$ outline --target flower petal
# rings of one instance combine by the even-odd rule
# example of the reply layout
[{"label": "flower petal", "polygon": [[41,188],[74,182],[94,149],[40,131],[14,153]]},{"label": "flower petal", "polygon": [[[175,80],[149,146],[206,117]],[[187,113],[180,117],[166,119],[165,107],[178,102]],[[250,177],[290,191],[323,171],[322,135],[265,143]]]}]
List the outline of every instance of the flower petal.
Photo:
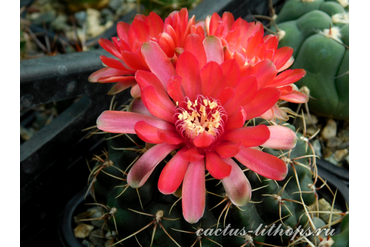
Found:
[{"label": "flower petal", "polygon": [[194,223],[198,222],[201,217],[202,217],[204,213],[205,203],[205,196],[206,192],[205,185],[205,171],[204,160],[202,159],[195,162],[191,162],[189,165],[184,178],[182,189],[182,203],[183,215],[186,221],[190,223]]},{"label": "flower petal", "polygon": [[118,58],[121,58],[121,53],[117,49],[113,43],[107,39],[103,38],[102,38],[98,41],[100,45],[104,50],[105,50],[114,56]]},{"label": "flower petal", "polygon": [[123,81],[118,82],[109,90],[108,95],[114,95],[125,90],[126,89],[135,85],[136,85],[136,81],[134,78],[133,80]]},{"label": "flower petal", "polygon": [[101,61],[107,66],[112,68],[120,70],[125,73],[119,74],[122,75],[127,75],[131,74],[131,75],[135,73],[136,72],[125,67],[123,63],[120,61],[116,59],[107,57],[103,55],[101,56],[100,57]]},{"label": "flower petal", "polygon": [[91,74],[88,79],[89,82],[98,82],[99,78],[103,77],[118,76],[125,75],[126,71],[122,70],[114,69],[115,68],[105,67],[107,68],[103,68]]},{"label": "flower petal", "polygon": [[175,130],[174,125],[160,119],[156,117],[152,117],[133,112],[115,111],[105,111],[97,118],[97,125],[98,129],[106,132],[115,133],[122,133],[135,134],[135,129],[134,127],[137,122],[141,121],[145,121],[158,128],[163,129]]},{"label": "flower petal", "polygon": [[201,80],[199,72],[199,64],[197,58],[191,53],[187,51],[184,51],[179,57],[176,66],[176,71],[179,77],[180,75],[182,79],[182,87],[186,95],[187,96],[188,96],[191,101],[194,101],[197,95],[201,93]]},{"label": "flower petal", "polygon": [[163,140],[159,138],[158,133],[158,128],[155,127],[144,121],[140,121],[135,124],[135,131],[138,137],[145,142],[154,144],[163,143]]},{"label": "flower petal", "polygon": [[176,102],[180,102],[184,100],[185,96],[185,94],[182,88],[182,79],[180,76],[176,76],[169,79],[167,86],[167,92],[170,97]]},{"label": "flower petal", "polygon": [[239,206],[243,206],[247,204],[250,200],[252,191],[251,186],[247,178],[240,167],[231,159],[224,159],[224,161],[232,167],[231,171],[229,176],[221,180],[226,193],[228,197],[234,205]]},{"label": "flower petal", "polygon": [[240,68],[236,60],[234,59],[231,59],[227,60],[221,64],[221,68],[222,68],[225,78],[227,78],[225,86],[234,87],[236,86],[240,79]]},{"label": "flower petal", "polygon": [[289,60],[292,56],[293,52],[293,48],[289,47],[284,47],[277,49],[275,54],[274,59],[273,61],[275,65],[277,70],[281,71],[281,69]]},{"label": "flower petal", "polygon": [[165,89],[166,87],[167,89],[167,83],[170,78],[174,76],[176,76],[176,72],[170,60],[164,52],[157,43],[153,42],[147,42],[142,45],[141,51],[144,58],[147,64],[150,69],[158,78],[161,82]]},{"label": "flower petal", "polygon": [[257,117],[264,113],[269,109],[277,102],[280,97],[280,93],[279,89],[275,88],[264,88],[257,91],[256,95],[253,100],[246,105],[245,104],[244,109],[247,114],[247,120],[250,119]]},{"label": "flower petal", "polygon": [[193,139],[193,143],[196,147],[201,148],[205,148],[210,146],[214,140],[214,137],[210,134],[209,134],[205,131],[204,131]]},{"label": "flower petal", "polygon": [[253,66],[246,70],[242,76],[244,77],[245,76],[252,75],[256,76],[257,81],[258,85],[258,89],[261,89],[264,85],[268,83],[274,79],[277,73],[277,72],[276,68],[272,61],[268,60],[262,60],[262,61]]},{"label": "flower petal", "polygon": [[220,63],[224,62],[224,55],[221,40],[215,36],[209,36],[205,38],[203,42],[206,54],[207,60],[207,62],[213,61],[219,64],[222,64]]},{"label": "flower petal", "polygon": [[165,101],[163,97],[160,98],[155,90],[153,86],[147,86],[141,90],[142,99],[144,104],[153,115],[168,122],[172,122],[174,114],[175,106],[172,101],[168,98],[168,95],[166,100]]},{"label": "flower petal", "polygon": [[161,172],[160,176],[158,180],[158,188],[160,192],[167,195],[168,194],[172,194],[178,189],[184,178],[187,169],[189,164],[189,162],[183,159],[181,155],[182,152],[184,152],[184,149],[180,149],[165,166]]},{"label": "flower petal", "polygon": [[243,107],[239,107],[238,111],[237,111],[232,115],[228,117],[228,120],[225,126],[225,130],[229,129],[242,128],[246,120],[247,116],[245,111]]},{"label": "flower petal", "polygon": [[296,82],[306,75],[306,71],[303,69],[295,69],[291,70],[287,70],[283,72],[282,72],[278,75],[269,83],[264,86],[266,87],[277,87],[291,84]]},{"label": "flower petal", "polygon": [[295,132],[289,128],[288,127],[280,126],[268,126],[268,128],[270,132],[270,136],[268,140],[261,146],[274,149],[291,149],[295,147],[297,142],[297,137]]},{"label": "flower petal", "polygon": [[206,64],[200,71],[201,85],[201,91],[202,95],[204,95],[212,97],[216,97],[219,95],[214,95],[213,93],[216,89],[220,88],[220,89],[224,88],[224,85],[222,85],[224,80],[223,76],[223,72],[220,65],[215,62],[211,61]]},{"label": "flower petal", "polygon": [[207,60],[206,55],[201,37],[199,35],[195,34],[189,34],[186,39],[185,42],[184,47],[184,51],[188,51],[192,53],[192,54],[196,56],[199,63],[200,68],[204,68],[203,67],[206,63]]},{"label": "flower petal", "polygon": [[196,148],[191,148],[181,153],[182,158],[190,162],[195,162],[200,160],[204,158],[204,155],[200,154],[197,150]]},{"label": "flower petal", "polygon": [[236,143],[241,143],[242,146],[247,147],[259,146],[267,141],[270,135],[269,130],[266,125],[257,125],[259,126],[249,127],[245,127],[236,129],[232,129],[224,133],[223,138],[223,140],[228,141],[230,141]]},{"label": "flower petal", "polygon": [[242,147],[239,153],[235,157],[236,159],[248,168],[260,175],[270,179],[281,181],[286,177],[288,171],[287,166],[284,161],[274,156],[264,152],[250,148],[246,148]]},{"label": "flower petal", "polygon": [[212,149],[215,151],[219,154],[221,158],[227,158],[234,157],[240,150],[241,143],[237,143],[227,141],[223,141],[219,143]]},{"label": "flower petal", "polygon": [[146,70],[148,69],[139,56],[134,53],[127,51],[122,51],[121,54],[123,62],[130,68],[135,71],[138,70]]},{"label": "flower petal", "polygon": [[212,177],[214,177],[216,179],[222,179],[230,175],[231,170],[231,166],[223,161],[218,154],[217,154],[213,152],[207,152],[206,155],[206,169],[208,170]]},{"label": "flower petal", "polygon": [[127,178],[127,182],[130,186],[134,188],[138,188],[142,186],[147,180],[158,164],[172,151],[179,147],[175,145],[163,143],[162,144],[158,144],[154,146],[144,153],[137,161],[133,166],[128,173]]}]

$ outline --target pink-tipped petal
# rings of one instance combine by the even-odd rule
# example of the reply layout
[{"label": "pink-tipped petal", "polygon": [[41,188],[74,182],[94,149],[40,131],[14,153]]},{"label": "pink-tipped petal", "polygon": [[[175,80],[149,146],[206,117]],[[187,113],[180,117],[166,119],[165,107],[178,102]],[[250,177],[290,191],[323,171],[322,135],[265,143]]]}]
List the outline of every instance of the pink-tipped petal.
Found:
[{"label": "pink-tipped petal", "polygon": [[107,67],[108,68],[103,68],[91,74],[88,79],[90,83],[91,82],[98,82],[99,78],[105,77],[116,76],[121,76],[126,74],[126,71],[116,69]]},{"label": "pink-tipped petal", "polygon": [[298,91],[292,90],[291,93],[285,94],[280,96],[280,99],[284,100],[289,102],[296,103],[300,104],[308,102],[309,98],[306,94],[303,93]]},{"label": "pink-tipped petal", "polygon": [[203,42],[206,54],[207,60],[207,62],[213,61],[219,64],[223,63],[224,61],[224,55],[221,40],[217,37],[213,36],[209,36],[205,38]]},{"label": "pink-tipped petal", "polygon": [[167,89],[167,83],[170,78],[177,75],[175,69],[172,64],[171,61],[157,43],[153,42],[147,42],[142,45],[141,51],[144,58],[147,64],[150,69],[158,78],[161,82],[165,89],[166,87]]},{"label": "pink-tipped petal", "polygon": [[175,106],[168,96],[167,95],[167,100],[166,98],[158,97],[158,95],[155,90],[153,86],[147,86],[141,90],[142,99],[144,104],[153,115],[168,122],[172,122],[173,117],[175,108]]},{"label": "pink-tipped petal", "polygon": [[228,197],[234,205],[239,206],[243,206],[247,204],[250,200],[252,191],[251,186],[247,178],[240,167],[231,159],[225,159],[224,161],[232,167],[231,171],[229,176],[221,180],[226,193]]},{"label": "pink-tipped petal", "polygon": [[186,221],[192,224],[198,222],[204,213],[205,203],[205,196],[206,192],[205,185],[205,169],[204,160],[202,159],[195,162],[191,162],[188,167],[185,175],[182,187],[182,203],[183,215]]},{"label": "pink-tipped petal", "polygon": [[148,71],[147,71],[140,70],[136,72],[135,77],[135,78],[141,89],[142,89],[148,86],[152,86],[155,90],[156,93],[160,100],[160,101],[165,102],[169,100],[168,96],[165,90],[165,89],[156,75]]},{"label": "pink-tipped petal", "polygon": [[297,142],[297,137],[295,132],[289,128],[288,127],[280,126],[268,126],[270,132],[270,136],[268,140],[261,146],[274,149],[291,149],[295,147]]},{"label": "pink-tipped petal", "polygon": [[175,145],[163,143],[162,144],[158,144],[154,146],[144,153],[137,161],[130,170],[127,176],[127,182],[130,186],[134,188],[138,188],[142,186],[147,180],[154,170],[157,165],[172,151],[179,147]]},{"label": "pink-tipped petal", "polygon": [[181,150],[179,150],[165,166],[161,172],[160,176],[158,180],[158,188],[160,192],[167,195],[168,194],[172,194],[178,189],[184,178],[187,169],[189,164],[189,162],[185,160],[181,157],[181,152],[184,152],[182,148]]},{"label": "pink-tipped petal", "polygon": [[161,129],[165,129],[174,130],[174,125],[167,122],[157,118],[144,115],[137,113],[132,112],[116,111],[105,111],[97,118],[97,128],[103,131],[113,133],[122,133],[135,134],[135,124],[140,121],[144,121],[149,123],[154,126]]},{"label": "pink-tipped petal", "polygon": [[286,176],[288,171],[287,166],[284,161],[283,161],[277,157],[261,151],[250,148],[246,148],[242,147],[239,153],[234,157],[245,166],[258,174],[267,178],[279,181],[284,179]]},{"label": "pink-tipped petal", "polygon": [[133,74],[136,72],[125,67],[123,63],[116,59],[107,57],[102,55],[103,56],[100,56],[101,61],[107,66],[116,69],[121,70],[121,71],[126,73],[120,75],[126,75],[124,74],[130,75],[128,74]]},{"label": "pink-tipped petal", "polygon": [[259,146],[267,141],[270,135],[269,130],[266,125],[257,125],[259,126],[251,127],[245,127],[236,129],[232,129],[225,133],[224,132],[223,139],[226,141],[230,141],[236,143],[241,143],[242,146],[247,147]]},{"label": "pink-tipped petal", "polygon": [[134,82],[136,83],[135,77],[133,76],[110,76],[106,77],[100,77],[97,82],[104,83],[121,82],[125,82],[130,84]]},{"label": "pink-tipped petal", "polygon": [[131,87],[130,93],[133,98],[140,98],[141,96],[141,92],[140,88],[138,84],[135,84],[135,85]]},{"label": "pink-tipped petal", "polygon": [[206,155],[206,169],[208,170],[212,177],[214,177],[216,179],[222,179],[230,175],[231,170],[231,166],[223,161],[218,154],[217,154],[213,152],[207,152]]},{"label": "pink-tipped petal", "polygon": [[131,104],[130,103],[130,107],[129,111],[132,112],[138,113],[152,117],[154,117],[145,106],[141,98],[134,98]]}]

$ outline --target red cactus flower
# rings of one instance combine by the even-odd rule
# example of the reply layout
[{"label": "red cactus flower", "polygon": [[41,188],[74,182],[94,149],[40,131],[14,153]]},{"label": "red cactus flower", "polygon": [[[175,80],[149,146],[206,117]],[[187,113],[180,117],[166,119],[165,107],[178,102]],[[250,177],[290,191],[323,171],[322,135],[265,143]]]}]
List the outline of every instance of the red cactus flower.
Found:
[{"label": "red cactus flower", "polygon": [[[165,194],[173,194],[182,185],[182,202],[184,218],[191,223],[195,223],[203,216],[205,204],[205,169],[215,178],[221,180],[230,200],[236,205],[245,205],[251,197],[251,188],[247,179],[238,165],[231,158],[233,157],[250,169],[265,177],[276,180],[283,180],[287,173],[287,165],[279,158],[252,148],[262,145],[275,148],[294,148],[296,140],[295,132],[281,126],[266,126],[244,127],[245,121],[258,116],[274,105],[280,96],[280,91],[273,87],[258,89],[258,85],[266,83],[263,74],[265,67],[255,67],[254,73],[243,77],[236,59],[225,61],[221,41],[216,36],[206,37],[203,43],[198,35],[189,35],[184,42],[184,52],[179,56],[175,68],[158,43],[152,41],[142,44],[141,53],[151,72],[140,70],[136,72],[135,78],[141,90],[141,100],[149,112],[142,111],[142,105],[137,106],[141,113],[118,111],[104,111],[97,120],[97,127],[105,132],[137,134],[144,142],[156,144],[141,156],[129,171],[127,181],[129,185],[135,188],[142,186],[159,163],[173,151],[178,150],[161,172],[158,183],[159,190]],[[197,56],[193,55],[192,50],[198,50]]]},{"label": "red cactus flower", "polygon": [[[283,47],[278,49],[278,37],[274,35],[268,35],[264,36],[264,29],[262,23],[258,22],[248,22],[238,17],[236,21],[231,13],[225,12],[221,18],[217,13],[207,17],[205,23],[205,27],[208,35],[213,35],[220,38],[225,50],[225,60],[230,59],[236,59],[240,67],[242,76],[253,74],[256,66],[262,66],[266,68],[264,71],[266,77],[271,77],[271,80],[264,80],[265,84],[259,84],[258,88],[274,87],[279,89],[281,92],[280,100],[296,103],[306,103],[308,100],[308,96],[300,92],[293,83],[302,78],[306,73],[304,69],[285,70],[291,66],[294,61],[292,55],[293,49],[289,47]],[[267,119],[271,119],[275,116],[279,119],[287,120],[287,114],[276,105],[261,116]]]},{"label": "red cactus flower", "polygon": [[152,41],[157,42],[165,53],[167,57],[171,58],[176,61],[175,49],[183,46],[186,37],[191,31],[191,27],[196,33],[195,20],[194,15],[189,21],[187,8],[185,8],[178,11],[174,11],[163,21],[156,13],[152,12],[147,16],[141,15],[136,15],[131,25],[120,21],[117,25],[118,38],[113,36],[112,42],[106,39],[100,39],[99,44],[107,51],[118,59],[111,58],[104,56],[100,57],[102,61],[107,67],[94,72],[89,78],[90,82],[108,83],[117,82],[110,91],[109,94],[116,94],[132,86],[131,94],[135,97],[141,96],[135,81],[135,72],[139,70],[144,70],[149,71],[149,68],[141,53],[141,47],[144,42]]}]

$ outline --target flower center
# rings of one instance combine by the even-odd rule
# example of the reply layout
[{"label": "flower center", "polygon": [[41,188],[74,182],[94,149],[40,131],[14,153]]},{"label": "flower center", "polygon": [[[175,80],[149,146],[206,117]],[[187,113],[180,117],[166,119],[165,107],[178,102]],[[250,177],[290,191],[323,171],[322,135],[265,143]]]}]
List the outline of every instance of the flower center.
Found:
[{"label": "flower center", "polygon": [[177,103],[178,107],[175,116],[175,123],[177,131],[185,138],[191,140],[204,132],[215,137],[215,139],[223,133],[224,129],[223,130],[224,125],[227,120],[227,115],[225,110],[220,104],[218,100],[200,95],[198,96],[193,103],[190,99],[186,97],[185,100],[178,104]]}]

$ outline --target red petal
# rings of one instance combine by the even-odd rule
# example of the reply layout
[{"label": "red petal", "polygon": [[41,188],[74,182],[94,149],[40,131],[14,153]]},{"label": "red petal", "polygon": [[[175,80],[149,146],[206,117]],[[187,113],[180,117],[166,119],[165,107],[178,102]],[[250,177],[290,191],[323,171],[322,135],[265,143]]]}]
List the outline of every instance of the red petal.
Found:
[{"label": "red petal", "polygon": [[153,115],[166,121],[171,122],[173,121],[175,106],[171,100],[170,100],[167,95],[167,99],[166,99],[162,97],[158,97],[158,95],[153,86],[148,86],[140,90],[142,91],[141,92],[142,98],[144,104]]},{"label": "red petal", "polygon": [[165,33],[161,33],[158,39],[158,43],[161,48],[166,54],[169,57],[174,57],[175,47],[176,49],[175,44],[172,38],[169,34]]},{"label": "red petal", "polygon": [[171,144],[179,144],[184,143],[185,140],[178,134],[178,132],[171,131],[167,130],[162,130],[158,129],[158,136],[163,142]]},{"label": "red petal", "polygon": [[133,70],[147,70],[147,68],[146,66],[140,58],[139,56],[131,52],[126,51],[122,51],[121,55],[123,60],[125,64]]},{"label": "red petal", "polygon": [[204,155],[200,154],[197,150],[196,148],[191,148],[189,149],[183,153],[181,154],[182,158],[190,162],[195,162],[200,160],[204,158]]},{"label": "red petal", "polygon": [[280,91],[276,88],[264,88],[260,90],[258,90],[256,95],[254,99],[251,102],[244,106],[244,109],[247,114],[247,120],[250,119],[260,116],[262,114],[272,107],[278,100],[280,96]]},{"label": "red petal", "polygon": [[214,13],[213,13],[209,23],[209,29],[208,33],[209,37],[211,35],[215,35],[215,33],[219,26],[222,21],[221,22],[221,18],[216,12]]},{"label": "red petal", "polygon": [[238,111],[237,111],[232,115],[228,117],[228,120],[225,126],[225,130],[229,129],[242,128],[246,120],[247,116],[245,111],[243,107],[239,107]]},{"label": "red petal", "polygon": [[117,133],[124,133],[135,134],[135,130],[134,127],[137,122],[142,121],[150,122],[154,126],[161,129],[175,130],[174,125],[157,118],[144,115],[138,113],[119,111],[105,111],[97,118],[97,127],[101,130],[106,132]]},{"label": "red petal", "polygon": [[233,142],[225,141],[223,141],[220,143],[216,145],[213,150],[217,152],[220,156],[222,158],[227,158],[234,157],[240,150],[240,148],[241,144],[237,144]]},{"label": "red petal", "polygon": [[138,188],[142,186],[147,180],[156,167],[167,155],[178,147],[178,145],[174,145],[164,143],[158,144],[154,146],[144,153],[137,161],[130,170],[127,176],[127,182],[130,186],[134,188]]},{"label": "red petal", "polygon": [[151,73],[152,72],[145,71],[139,70],[141,71],[137,71],[135,75],[136,80],[139,85],[141,89],[143,89],[148,86],[152,86],[155,90],[156,93],[160,100],[160,101],[164,102],[169,101],[168,95],[167,94],[163,86],[155,74]]},{"label": "red petal", "polygon": [[215,97],[218,98],[220,101],[221,105],[225,105],[229,100],[233,98],[235,94],[235,90],[234,89],[230,87],[226,87],[218,96]]},{"label": "red petal", "polygon": [[290,47],[283,47],[279,49],[278,49],[275,54],[274,59],[273,61],[275,65],[277,70],[280,70],[288,61],[291,57],[293,53],[293,49]]},{"label": "red petal", "polygon": [[240,69],[238,64],[236,60],[234,59],[230,59],[221,64],[221,67],[223,71],[225,78],[227,78],[226,85],[224,86],[234,87],[236,86],[240,79]]},{"label": "red petal", "polygon": [[284,161],[272,155],[265,153],[261,151],[250,148],[244,148],[242,147],[239,153],[234,157],[239,161],[248,168],[262,176],[271,179],[280,181],[286,177],[287,173],[287,166]]},{"label": "red petal", "polygon": [[172,158],[165,166],[161,172],[160,176],[158,180],[158,188],[161,193],[166,194],[172,194],[178,189],[184,178],[187,169],[189,164],[189,162],[185,160],[181,157],[181,152],[183,152],[183,149],[182,149],[176,153]]},{"label": "red petal", "polygon": [[206,167],[210,174],[216,179],[222,179],[230,175],[231,170],[231,166],[223,161],[219,156],[219,155],[213,152],[207,152],[206,155]]},{"label": "red petal", "polygon": [[225,110],[231,115],[235,112],[237,111],[239,106],[243,106],[251,102],[256,95],[257,89],[257,81],[255,77],[253,76],[249,76],[247,77],[242,77],[241,79],[235,88],[235,96],[229,101],[224,105]]},{"label": "red petal", "polygon": [[150,12],[145,21],[149,28],[149,32],[150,36],[155,37],[157,37],[163,30],[164,24],[162,19],[159,15],[154,12]]},{"label": "red petal", "polygon": [[247,204],[250,200],[252,191],[251,186],[247,178],[240,167],[231,159],[225,159],[224,161],[232,167],[231,171],[229,176],[221,180],[226,193],[228,197],[234,205],[239,206],[243,206]]},{"label": "red petal", "polygon": [[309,99],[307,95],[301,92],[300,92],[293,90],[291,93],[283,95],[280,96],[280,99],[290,102],[295,103],[304,103],[308,102]]},{"label": "red petal", "polygon": [[153,42],[147,42],[142,45],[141,51],[144,58],[151,71],[156,75],[161,82],[165,89],[166,87],[167,89],[167,83],[170,78],[174,76],[176,76],[176,72],[170,60],[157,43]]},{"label": "red petal", "polygon": [[216,97],[219,95],[213,95],[214,89],[217,88],[224,88],[222,84],[224,80],[223,79],[223,72],[220,65],[214,62],[209,62],[202,68],[200,72],[201,84],[201,89],[202,87],[201,94],[203,95],[212,97]]},{"label": "red petal", "polygon": [[120,51],[118,51],[114,44],[110,41],[106,39],[102,38],[100,39],[98,40],[100,41],[98,41],[102,48],[104,49],[111,54],[118,58],[121,58],[121,55]]},{"label": "red petal", "polygon": [[140,121],[135,124],[135,131],[139,138],[145,142],[157,144],[159,143],[163,143],[163,140],[159,138],[158,133],[158,128],[155,127],[149,124],[144,121]]},{"label": "red petal", "polygon": [[133,74],[134,72],[134,71],[127,68],[118,60],[113,58],[109,58],[105,56],[101,55],[103,56],[100,56],[101,61],[107,66],[112,68],[120,70],[125,72],[125,74],[120,74],[122,75],[129,74]]},{"label": "red petal", "polygon": [[184,51],[188,51],[195,55],[199,63],[200,68],[204,68],[202,67],[206,64],[207,58],[206,60],[206,55],[203,44],[203,40],[199,35],[195,34],[191,34],[189,35],[188,35],[185,41],[184,47]]},{"label": "red petal", "polygon": [[266,85],[264,86],[267,87],[277,87],[291,84],[296,82],[306,75],[306,71],[303,69],[296,69],[292,70],[287,70],[283,72],[276,76],[276,78]]},{"label": "red petal", "polygon": [[182,86],[182,78],[179,76],[175,76],[169,80],[167,87],[167,91],[170,97],[176,102],[180,102],[184,100],[185,94],[183,91]]},{"label": "red petal", "polygon": [[198,222],[201,217],[202,217],[204,213],[205,203],[205,196],[206,192],[205,185],[205,171],[204,160],[202,159],[195,162],[191,162],[189,165],[184,178],[182,189],[182,203],[183,215],[186,221],[190,223],[194,223]]},{"label": "red petal", "polygon": [[103,68],[91,74],[88,79],[91,82],[98,82],[99,78],[103,77],[118,76],[125,75],[126,71],[114,69],[115,68]]},{"label": "red petal", "polygon": [[199,135],[197,136],[193,139],[193,143],[196,147],[200,148],[204,148],[208,147],[213,143],[214,139],[214,137],[206,132],[206,130]]},{"label": "red petal", "polygon": [[130,103],[130,107],[129,111],[132,112],[138,113],[149,116],[154,117],[148,110],[143,103],[141,98],[134,98],[131,104]]},{"label": "red petal", "polygon": [[253,66],[246,70],[242,76],[255,75],[258,83],[258,89],[261,89],[264,85],[268,83],[274,79],[277,73],[277,71],[275,65],[269,60],[262,60],[262,61]]},{"label": "red petal", "polygon": [[97,82],[104,83],[121,82],[126,83],[132,85],[136,83],[135,77],[133,76],[110,76],[106,77],[100,77]]},{"label": "red petal", "polygon": [[194,101],[197,95],[201,93],[201,81],[199,71],[199,65],[198,61],[195,56],[191,53],[187,51],[184,51],[179,57],[176,66],[176,71],[179,76],[181,76],[182,80],[182,87],[184,91],[186,96],[188,96],[191,101]]},{"label": "red petal", "polygon": [[261,145],[267,141],[270,135],[268,128],[264,125],[257,125],[259,126],[251,127],[246,127],[235,129],[230,130],[226,133],[224,133],[223,138],[223,140],[230,141],[236,143],[241,143],[242,146],[247,147],[252,147]]},{"label": "red petal", "polygon": [[128,43],[128,34],[130,26],[130,24],[129,24],[121,21],[117,23],[117,32],[118,36],[121,41],[126,41],[124,42]]}]

